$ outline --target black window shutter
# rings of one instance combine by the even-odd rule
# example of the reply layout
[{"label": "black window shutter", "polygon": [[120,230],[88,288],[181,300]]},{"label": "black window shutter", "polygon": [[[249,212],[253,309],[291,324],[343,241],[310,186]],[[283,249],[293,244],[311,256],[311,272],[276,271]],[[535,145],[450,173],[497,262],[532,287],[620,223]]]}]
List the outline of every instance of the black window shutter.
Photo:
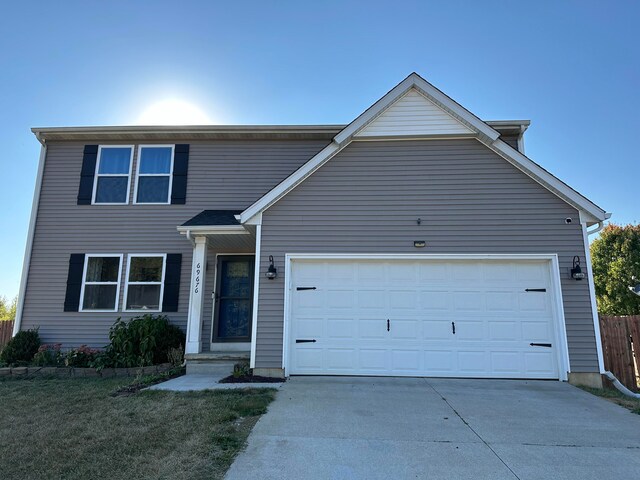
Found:
[{"label": "black window shutter", "polygon": [[189,154],[189,144],[175,144],[172,185],[171,200],[171,204],[186,204],[187,179]]},{"label": "black window shutter", "polygon": [[93,190],[95,172],[97,159],[98,145],[85,145],[83,155],[83,160],[77,202],[78,205],[91,205]]},{"label": "black window shutter", "polygon": [[64,308],[64,312],[75,312],[79,311],[80,301],[80,297],[82,282],[82,277],[84,268],[85,254],[72,254],[70,255]]},{"label": "black window shutter", "polygon": [[162,310],[165,312],[178,312],[179,289],[180,285],[181,266],[182,254],[167,254],[166,258],[165,275],[164,283],[163,304]]}]

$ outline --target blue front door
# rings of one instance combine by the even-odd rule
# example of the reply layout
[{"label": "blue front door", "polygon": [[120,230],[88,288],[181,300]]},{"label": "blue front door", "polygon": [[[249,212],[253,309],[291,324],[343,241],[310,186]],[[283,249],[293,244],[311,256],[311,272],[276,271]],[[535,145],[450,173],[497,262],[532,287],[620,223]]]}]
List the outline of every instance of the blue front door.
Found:
[{"label": "blue front door", "polygon": [[241,255],[218,256],[216,289],[215,296],[215,308],[213,342],[222,341],[249,342],[251,338],[251,325],[254,277],[254,257]]}]

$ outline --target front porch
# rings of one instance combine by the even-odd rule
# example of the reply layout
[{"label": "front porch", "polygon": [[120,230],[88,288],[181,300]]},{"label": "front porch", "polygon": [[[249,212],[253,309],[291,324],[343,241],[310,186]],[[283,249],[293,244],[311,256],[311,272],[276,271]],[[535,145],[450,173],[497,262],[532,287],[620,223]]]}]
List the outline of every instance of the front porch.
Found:
[{"label": "front porch", "polygon": [[192,243],[193,249],[185,356],[189,368],[194,371],[203,372],[217,366],[229,367],[238,362],[250,360],[254,335],[254,323],[258,282],[256,259],[256,234],[259,230],[259,225],[241,225],[236,218],[238,211],[216,210],[206,210],[177,228]]}]

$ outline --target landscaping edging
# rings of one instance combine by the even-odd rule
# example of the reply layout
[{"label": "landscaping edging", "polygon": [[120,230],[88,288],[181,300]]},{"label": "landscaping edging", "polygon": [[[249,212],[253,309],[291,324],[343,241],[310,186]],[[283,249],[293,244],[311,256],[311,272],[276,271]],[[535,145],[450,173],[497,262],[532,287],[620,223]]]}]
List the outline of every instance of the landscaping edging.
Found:
[{"label": "landscaping edging", "polygon": [[104,378],[121,377],[134,377],[144,375],[152,375],[166,372],[173,369],[173,365],[169,363],[145,367],[127,368],[106,368],[100,371],[93,368],[55,367],[14,367],[0,368],[0,377],[48,376],[61,377],[100,377]]}]

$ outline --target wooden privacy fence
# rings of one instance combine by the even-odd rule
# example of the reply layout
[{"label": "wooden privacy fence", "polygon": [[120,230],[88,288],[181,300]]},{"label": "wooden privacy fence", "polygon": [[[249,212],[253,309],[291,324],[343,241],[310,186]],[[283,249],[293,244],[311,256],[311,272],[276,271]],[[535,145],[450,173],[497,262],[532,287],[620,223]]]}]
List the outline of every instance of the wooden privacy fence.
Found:
[{"label": "wooden privacy fence", "polygon": [[640,391],[640,316],[604,316],[600,315],[600,323],[605,370],[611,371],[628,389]]},{"label": "wooden privacy fence", "polygon": [[14,321],[6,321],[0,320],[0,351],[4,345],[11,339],[14,325]]}]

